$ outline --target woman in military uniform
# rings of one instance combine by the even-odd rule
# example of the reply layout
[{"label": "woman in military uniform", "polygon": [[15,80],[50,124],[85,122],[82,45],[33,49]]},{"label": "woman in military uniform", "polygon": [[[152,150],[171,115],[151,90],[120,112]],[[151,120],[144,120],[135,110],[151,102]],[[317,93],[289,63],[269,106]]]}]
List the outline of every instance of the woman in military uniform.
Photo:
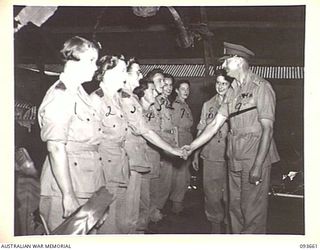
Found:
[{"label": "woman in military uniform", "polygon": [[64,69],[58,80],[47,92],[39,108],[38,117],[41,130],[41,139],[47,143],[48,156],[47,156],[43,166],[41,177],[40,213],[44,219],[50,231],[54,230],[63,220],[74,212],[80,205],[84,204],[99,187],[103,186],[105,181],[102,172],[102,167],[98,150],[98,145],[101,140],[101,131],[99,131],[100,120],[99,115],[94,107],[93,107],[89,97],[82,87],[82,83],[91,80],[97,67],[96,62],[98,55],[98,49],[93,43],[83,38],[76,36],[66,41],[61,52],[65,64]]},{"label": "woman in military uniform", "polygon": [[[178,146],[182,147],[191,143],[193,138],[191,131],[193,124],[193,118],[191,110],[189,106],[186,102],[186,100],[189,96],[190,92],[190,82],[187,80],[178,80],[174,85],[174,90],[177,96],[172,104],[173,109],[172,116],[173,125],[177,127],[178,133]],[[190,178],[190,174],[189,170],[190,164],[190,159],[184,160],[176,161],[173,166],[172,181],[172,186],[170,195],[170,199],[172,202],[172,212],[177,214],[183,211],[183,200],[189,184]]]},{"label": "woman in military uniform", "polygon": [[[218,132],[202,149],[200,154],[200,149],[195,152],[192,164],[194,169],[197,171],[199,170],[199,153],[203,160],[203,184],[205,199],[205,211],[207,218],[211,223],[211,233],[221,233],[221,223],[228,223],[227,218],[227,199],[228,195],[227,182],[227,175],[226,146],[226,139],[228,132],[228,124],[225,122]],[[215,89],[217,93],[209,100],[203,104],[200,121],[197,127],[198,131],[197,135],[199,136],[204,128],[213,120],[217,113],[225,95],[233,79],[227,76],[225,70],[218,70],[215,74]]]},{"label": "woman in military uniform", "polygon": [[[125,145],[129,133],[133,133],[137,136],[142,136],[159,147],[175,155],[182,157],[182,150],[173,148],[152,131],[146,126],[142,117],[142,109],[138,101],[131,94],[124,90],[124,82],[128,79],[126,64],[123,58],[115,56],[104,56],[99,60],[98,80],[101,80],[100,88],[91,95],[96,106],[99,110],[102,121],[102,130],[104,138],[100,146],[100,149],[106,181],[106,187],[116,195],[116,199],[110,208],[109,215],[107,219],[100,229],[98,233],[132,233],[135,231],[136,221],[133,211],[135,204],[139,204],[139,199],[130,187],[130,177],[129,160]],[[133,183],[133,189],[137,188]]]},{"label": "woman in military uniform", "polygon": [[[150,167],[150,171],[146,173],[142,174],[141,187],[140,203],[139,224],[139,230],[146,230],[150,219],[154,219],[159,212],[157,209],[155,197],[156,197],[157,187],[153,181],[155,178],[159,178],[160,158],[160,154],[156,147],[149,143],[146,146],[146,152],[147,160],[146,164]],[[157,95],[153,81],[141,80],[139,86],[134,89],[134,93],[138,96],[140,103],[143,109],[143,117],[148,127],[152,130],[158,134],[160,134],[160,118],[159,114],[156,110],[155,103],[155,96]]]}]

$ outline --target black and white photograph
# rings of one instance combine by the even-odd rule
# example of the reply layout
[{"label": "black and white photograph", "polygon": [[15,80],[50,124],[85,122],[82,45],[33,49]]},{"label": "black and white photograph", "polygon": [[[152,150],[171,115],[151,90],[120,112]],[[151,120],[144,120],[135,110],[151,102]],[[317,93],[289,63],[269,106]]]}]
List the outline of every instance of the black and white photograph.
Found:
[{"label": "black and white photograph", "polygon": [[[248,239],[245,249],[256,249],[258,243],[263,248],[282,239],[281,243],[272,246],[287,249],[318,248],[320,243],[316,238],[319,221],[313,202],[319,199],[318,186],[311,187],[310,183],[317,184],[315,143],[317,134],[311,133],[318,123],[315,100],[313,85],[318,82],[308,73],[317,63],[312,52],[314,44],[308,40],[312,36],[316,37],[318,32],[308,27],[310,13],[315,13],[320,4],[308,5],[302,2],[288,4],[196,4],[190,5],[153,3],[117,5],[104,3],[60,5],[52,2],[47,4],[12,4],[6,7],[11,15],[8,39],[11,43],[9,57],[10,71],[5,72],[13,84],[3,81],[10,90],[7,118],[11,133],[4,153],[8,159],[5,170],[9,173],[2,191],[10,190],[1,206],[9,203],[10,212],[9,233],[3,236],[1,248],[74,248],[85,239],[99,241],[98,247],[106,246],[104,240],[123,236],[161,241],[174,237],[181,241],[193,239],[191,246],[202,248],[205,240],[210,246],[216,240],[219,247],[227,246],[236,236],[235,247],[242,245],[241,239]],[[1,209],[0,222],[2,228],[2,218],[8,217]],[[78,237],[70,244],[66,244],[68,238]]]}]

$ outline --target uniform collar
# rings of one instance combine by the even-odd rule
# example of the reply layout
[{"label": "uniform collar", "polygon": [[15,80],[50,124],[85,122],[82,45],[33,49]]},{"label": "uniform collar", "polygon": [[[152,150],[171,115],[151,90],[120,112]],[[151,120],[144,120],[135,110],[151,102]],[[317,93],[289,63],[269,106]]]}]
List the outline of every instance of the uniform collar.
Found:
[{"label": "uniform collar", "polygon": [[238,80],[234,79],[231,85],[233,89],[237,89],[242,88],[248,84],[249,83],[250,83],[252,77],[252,73],[250,69],[247,72],[247,73],[242,84],[238,85],[237,81]]}]

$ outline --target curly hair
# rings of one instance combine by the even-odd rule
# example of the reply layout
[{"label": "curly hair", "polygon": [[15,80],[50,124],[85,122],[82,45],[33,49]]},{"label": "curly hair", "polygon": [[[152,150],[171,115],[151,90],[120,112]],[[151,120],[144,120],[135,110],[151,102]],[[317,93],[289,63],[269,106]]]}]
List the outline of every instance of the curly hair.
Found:
[{"label": "curly hair", "polygon": [[227,72],[223,69],[219,69],[214,72],[214,76],[215,80],[216,80],[218,76],[223,76],[227,82],[228,81],[230,83],[234,82],[232,81],[235,79],[227,75]]},{"label": "curly hair", "polygon": [[102,57],[101,57],[97,63],[98,67],[98,69],[95,74],[95,76],[94,78],[98,81],[102,81],[104,75],[106,71],[115,67],[116,67],[119,61],[119,60],[123,60],[125,58],[122,56],[106,55]]}]

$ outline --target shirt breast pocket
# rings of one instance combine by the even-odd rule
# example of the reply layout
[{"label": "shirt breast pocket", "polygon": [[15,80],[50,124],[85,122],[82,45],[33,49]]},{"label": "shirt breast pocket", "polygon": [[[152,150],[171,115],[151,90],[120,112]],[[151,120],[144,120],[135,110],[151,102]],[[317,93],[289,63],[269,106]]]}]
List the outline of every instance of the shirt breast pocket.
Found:
[{"label": "shirt breast pocket", "polygon": [[104,185],[104,181],[103,177],[102,166],[98,158],[97,153],[93,152],[81,152],[81,154],[77,154],[69,153],[68,157],[69,163],[70,172],[74,189],[77,194],[81,196],[86,196],[91,193],[95,192],[98,188]]},{"label": "shirt breast pocket", "polygon": [[75,105],[74,117],[70,126],[70,130],[69,130],[72,135],[76,141],[82,141],[87,140],[95,136],[95,134],[94,130],[98,120],[97,119],[96,115],[93,111],[79,105]]}]

